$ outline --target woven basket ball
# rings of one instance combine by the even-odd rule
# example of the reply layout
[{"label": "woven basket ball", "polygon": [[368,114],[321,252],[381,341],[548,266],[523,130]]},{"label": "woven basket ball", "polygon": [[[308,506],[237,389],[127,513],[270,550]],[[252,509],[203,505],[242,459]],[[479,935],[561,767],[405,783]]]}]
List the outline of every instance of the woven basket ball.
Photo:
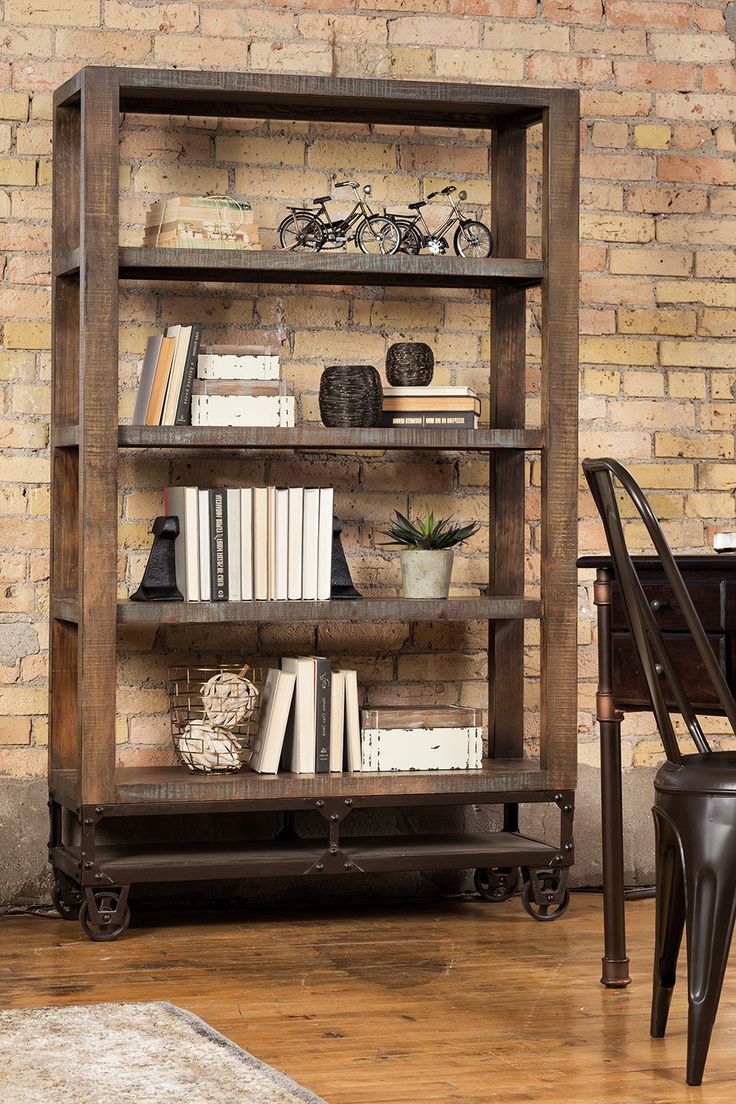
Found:
[{"label": "woven basket ball", "polygon": [[426,386],[431,382],[434,366],[434,357],[431,348],[423,342],[400,342],[390,346],[387,353],[386,366],[387,379],[392,386]]},{"label": "woven basket ball", "polygon": [[379,374],[372,365],[334,365],[326,367],[320,380],[319,401],[320,414],[324,425],[330,427],[369,427],[378,425],[383,407],[383,392]]}]

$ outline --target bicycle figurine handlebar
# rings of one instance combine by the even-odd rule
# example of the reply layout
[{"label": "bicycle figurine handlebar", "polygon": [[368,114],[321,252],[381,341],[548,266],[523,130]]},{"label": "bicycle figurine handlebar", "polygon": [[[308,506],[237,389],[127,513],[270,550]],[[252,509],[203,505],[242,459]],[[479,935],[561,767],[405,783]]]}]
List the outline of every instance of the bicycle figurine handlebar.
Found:
[{"label": "bicycle figurine handlebar", "polygon": [[358,187],[358,182],[354,181],[343,181],[339,182],[335,182],[335,188],[350,187],[356,190]]}]

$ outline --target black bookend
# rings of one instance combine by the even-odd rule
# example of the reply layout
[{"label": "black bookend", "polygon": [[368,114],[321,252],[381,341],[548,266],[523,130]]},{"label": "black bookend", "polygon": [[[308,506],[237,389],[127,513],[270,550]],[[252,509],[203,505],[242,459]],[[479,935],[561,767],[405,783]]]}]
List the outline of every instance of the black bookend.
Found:
[{"label": "black bookend", "polygon": [[332,555],[331,574],[331,599],[358,599],[362,597],[353,584],[340,536],[342,529],[341,521],[333,515]]},{"label": "black bookend", "polygon": [[140,586],[129,598],[133,601],[184,601],[183,596],[177,586],[175,562],[175,541],[180,531],[179,518],[175,516],[160,516],[155,518],[152,528],[154,540]]}]

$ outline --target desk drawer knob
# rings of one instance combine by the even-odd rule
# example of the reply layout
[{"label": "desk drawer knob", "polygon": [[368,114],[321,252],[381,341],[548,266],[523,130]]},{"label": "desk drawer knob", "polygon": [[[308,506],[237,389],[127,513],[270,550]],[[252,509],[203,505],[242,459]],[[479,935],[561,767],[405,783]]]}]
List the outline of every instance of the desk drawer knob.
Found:
[{"label": "desk drawer knob", "polygon": [[664,669],[661,663],[655,663],[654,667],[656,674],[660,676],[664,674]]},{"label": "desk drawer knob", "polygon": [[667,601],[660,599],[653,599],[650,603],[650,607],[653,612],[657,613],[667,608],[668,604]]}]

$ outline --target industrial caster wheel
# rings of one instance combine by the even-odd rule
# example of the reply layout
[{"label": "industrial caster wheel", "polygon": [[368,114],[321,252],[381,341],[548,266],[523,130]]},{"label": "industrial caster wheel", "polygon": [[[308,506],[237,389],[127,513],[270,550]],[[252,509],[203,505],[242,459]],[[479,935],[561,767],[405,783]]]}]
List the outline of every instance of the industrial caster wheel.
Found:
[{"label": "industrial caster wheel", "polygon": [[524,882],[522,890],[522,903],[525,910],[531,917],[540,922],[549,922],[559,919],[567,911],[570,901],[570,894],[566,887],[567,881],[567,869],[530,871],[525,869],[523,872]]},{"label": "industrial caster wheel", "polygon": [[93,919],[93,913],[88,900],[84,900],[79,911],[79,920],[81,928],[91,941],[113,941],[123,934],[130,922],[130,910],[126,902],[122,906],[122,915],[115,917],[116,910],[120,914],[121,894],[115,891],[99,891],[94,893],[94,901],[98,915],[98,919]]},{"label": "industrial caster wheel", "polygon": [[76,921],[79,916],[80,907],[83,900],[83,892],[80,886],[70,878],[57,872],[52,892],[52,901],[54,906],[62,919],[69,921]]},{"label": "industrial caster wheel", "polygon": [[500,867],[487,869],[483,868],[476,869],[474,876],[474,882],[475,888],[482,900],[494,903],[500,903],[509,900],[517,889],[519,877],[517,868]]}]

